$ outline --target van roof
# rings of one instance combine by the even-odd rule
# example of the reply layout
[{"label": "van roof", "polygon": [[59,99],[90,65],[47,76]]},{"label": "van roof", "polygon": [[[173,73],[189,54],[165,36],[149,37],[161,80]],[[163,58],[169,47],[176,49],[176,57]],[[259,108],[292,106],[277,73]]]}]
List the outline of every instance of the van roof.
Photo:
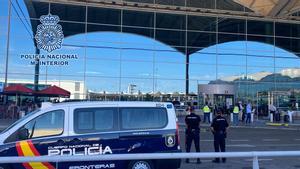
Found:
[{"label": "van roof", "polygon": [[57,103],[43,102],[42,105],[41,109],[45,109],[51,107],[58,107],[73,106],[80,107],[89,106],[93,106],[100,105],[98,106],[105,105],[116,105],[121,107],[123,106],[127,106],[131,107],[136,106],[141,107],[146,106],[153,107],[157,107],[157,105],[159,105],[164,104],[162,105],[169,104],[173,104],[170,102],[160,102],[134,101],[77,101],[75,102],[65,102]]}]

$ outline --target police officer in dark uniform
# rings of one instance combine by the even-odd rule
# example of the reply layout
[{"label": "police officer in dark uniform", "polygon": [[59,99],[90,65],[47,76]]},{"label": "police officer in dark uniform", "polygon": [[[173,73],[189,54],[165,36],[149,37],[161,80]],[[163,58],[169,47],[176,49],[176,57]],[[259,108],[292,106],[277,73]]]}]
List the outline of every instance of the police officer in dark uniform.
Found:
[{"label": "police officer in dark uniform", "polygon": [[[221,152],[225,152],[225,141],[227,134],[227,130],[229,126],[227,120],[223,117],[221,109],[217,111],[217,115],[213,120],[213,121],[211,125],[211,130],[214,136],[214,144],[215,152],[220,152],[221,149]],[[215,163],[219,163],[221,159],[217,158],[216,159],[212,161]],[[224,163],[226,162],[226,158],[222,158],[222,162]]]},{"label": "police officer in dark uniform", "polygon": [[[193,141],[194,141],[196,152],[200,152],[200,124],[201,120],[200,116],[196,115],[192,106],[189,106],[187,110],[190,113],[185,117],[186,129],[185,133],[186,135],[186,152],[190,152],[191,146]],[[201,163],[200,159],[197,159],[197,163],[199,164]],[[189,163],[189,159],[186,159],[186,163]]]}]

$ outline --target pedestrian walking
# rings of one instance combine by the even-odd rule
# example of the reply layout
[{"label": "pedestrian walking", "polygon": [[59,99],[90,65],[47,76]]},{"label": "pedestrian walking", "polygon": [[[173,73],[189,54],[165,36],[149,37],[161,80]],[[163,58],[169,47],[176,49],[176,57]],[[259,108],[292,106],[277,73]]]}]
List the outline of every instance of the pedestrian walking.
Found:
[{"label": "pedestrian walking", "polygon": [[[191,147],[193,140],[195,146],[196,152],[200,152],[200,124],[201,120],[200,116],[196,115],[194,112],[194,108],[191,106],[189,106],[187,111],[190,113],[185,117],[186,129],[185,133],[186,135],[186,152],[190,152]],[[199,164],[201,163],[200,159],[197,159],[197,163]],[[189,163],[189,159],[186,159],[186,163]]]},{"label": "pedestrian walking", "polygon": [[236,104],[233,109],[233,122],[234,126],[238,126],[239,120],[239,112],[240,114],[239,106],[240,105]]},{"label": "pedestrian walking", "polygon": [[[225,152],[226,150],[226,145],[225,140],[227,136],[227,131],[229,126],[227,121],[223,116],[223,115],[222,111],[219,110],[216,117],[213,120],[211,126],[211,130],[214,136],[214,146],[215,152]],[[220,158],[217,158],[211,162],[218,163],[220,162]],[[226,158],[222,158],[222,162],[224,163],[226,162]]]},{"label": "pedestrian walking", "polygon": [[204,107],[203,106],[204,119],[204,123],[206,122],[206,118],[209,124],[210,122],[210,116],[211,110],[207,103],[206,103]]},{"label": "pedestrian walking", "polygon": [[272,104],[270,104],[269,107],[270,114],[274,115],[273,116],[273,121],[275,121],[275,114],[277,110],[275,106]]},{"label": "pedestrian walking", "polygon": [[249,102],[246,107],[246,124],[249,123],[251,123],[251,119],[252,107],[251,103]]},{"label": "pedestrian walking", "polygon": [[243,122],[244,121],[243,118],[243,112],[244,108],[242,103],[243,102],[239,101],[239,119]]}]

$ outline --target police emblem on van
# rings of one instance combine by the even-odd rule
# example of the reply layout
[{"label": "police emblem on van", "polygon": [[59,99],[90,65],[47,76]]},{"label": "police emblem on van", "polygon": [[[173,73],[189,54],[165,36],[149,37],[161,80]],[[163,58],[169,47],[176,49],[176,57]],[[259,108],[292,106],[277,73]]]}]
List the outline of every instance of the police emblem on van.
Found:
[{"label": "police emblem on van", "polygon": [[167,147],[173,147],[175,144],[175,135],[167,135],[165,138],[165,143]]},{"label": "police emblem on van", "polygon": [[64,37],[62,29],[62,26],[57,23],[60,21],[60,20],[58,16],[56,15],[51,15],[50,13],[47,15],[42,15],[40,18],[40,22],[43,24],[38,25],[37,30],[35,37],[38,49],[42,49],[50,53],[51,52],[57,49],[60,49],[62,45],[63,39]]}]

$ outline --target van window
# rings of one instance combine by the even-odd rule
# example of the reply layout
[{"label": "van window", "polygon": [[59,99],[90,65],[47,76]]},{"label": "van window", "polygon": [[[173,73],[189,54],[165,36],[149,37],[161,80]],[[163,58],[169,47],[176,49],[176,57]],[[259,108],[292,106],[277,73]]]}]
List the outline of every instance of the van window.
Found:
[{"label": "van window", "polygon": [[116,109],[114,108],[85,108],[83,109],[76,109],[74,112],[74,128],[75,132],[80,134],[87,133],[103,132],[112,130],[116,127],[115,126],[114,122],[117,116],[116,113]]},{"label": "van window", "polygon": [[8,138],[5,142],[11,142],[30,139],[36,138],[53,136],[60,135],[63,133],[64,129],[64,111],[62,110],[56,110],[54,111],[48,112],[41,115],[32,120],[19,129]]},{"label": "van window", "polygon": [[121,128],[126,130],[139,129],[149,129],[162,128],[166,126],[168,121],[167,114],[167,110],[164,108],[157,108],[153,107],[155,108],[121,108],[120,111],[122,124]]}]

